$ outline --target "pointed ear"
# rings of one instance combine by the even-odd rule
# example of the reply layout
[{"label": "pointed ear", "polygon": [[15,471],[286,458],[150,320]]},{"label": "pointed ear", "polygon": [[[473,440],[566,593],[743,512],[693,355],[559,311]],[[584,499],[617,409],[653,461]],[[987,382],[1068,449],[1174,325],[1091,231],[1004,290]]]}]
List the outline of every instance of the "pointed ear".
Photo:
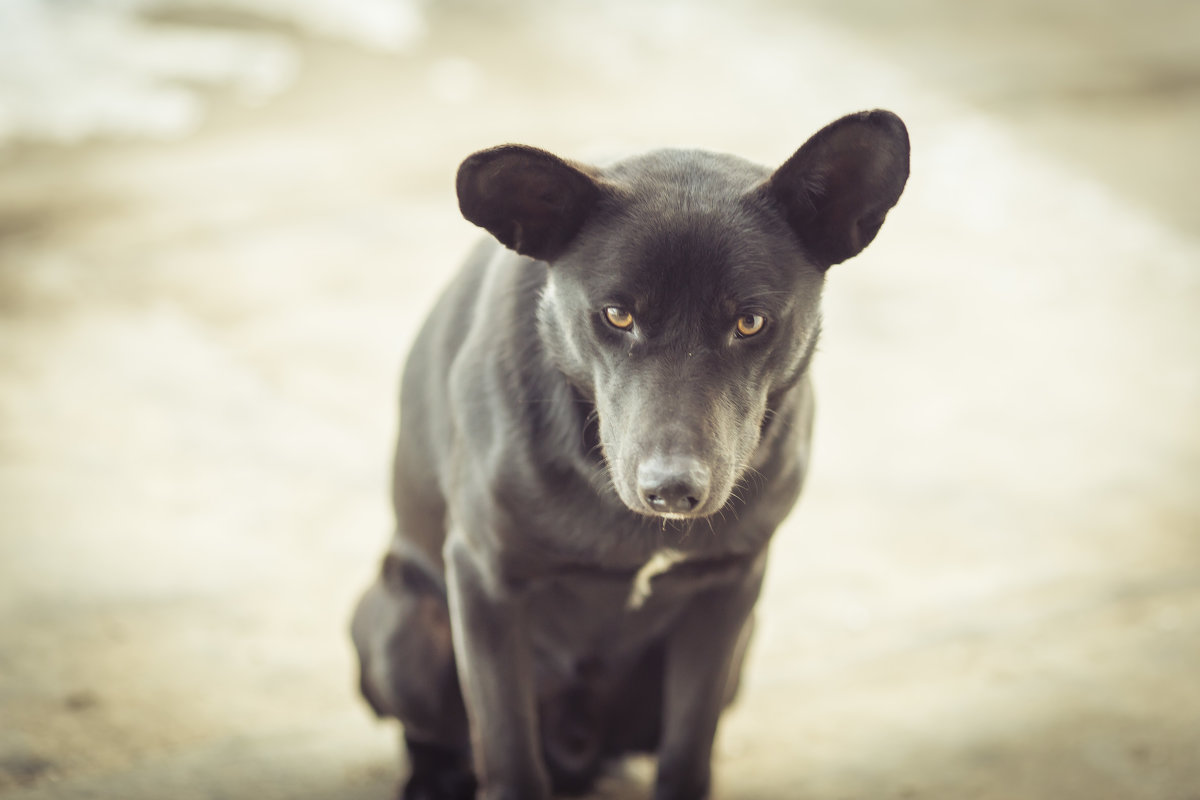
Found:
[{"label": "pointed ear", "polygon": [[459,166],[456,184],[461,213],[467,220],[487,230],[503,244],[521,254],[540,260],[552,260],[560,254],[578,231],[600,196],[600,190],[595,180],[581,168],[542,150],[522,145],[505,145],[474,153]]},{"label": "pointed ear", "polygon": [[877,110],[847,116],[828,125],[806,142],[767,182],[767,190],[784,208],[788,221],[809,253],[824,267],[839,263],[857,254],[873,240],[887,213],[899,199],[909,174],[909,141],[904,123],[892,112]]}]

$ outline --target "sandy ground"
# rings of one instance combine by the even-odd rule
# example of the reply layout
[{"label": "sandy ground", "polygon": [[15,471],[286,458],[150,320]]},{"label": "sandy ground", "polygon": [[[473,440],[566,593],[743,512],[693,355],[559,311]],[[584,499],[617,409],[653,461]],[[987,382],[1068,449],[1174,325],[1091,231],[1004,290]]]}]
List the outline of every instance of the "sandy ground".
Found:
[{"label": "sandy ground", "polygon": [[[218,96],[201,132],[176,143],[11,148],[0,153],[0,793],[6,800],[387,798],[400,774],[393,728],[375,722],[356,698],[345,620],[388,535],[386,489],[397,367],[423,312],[476,235],[456,214],[450,176],[465,153],[504,141],[527,141],[571,156],[668,144],[710,147],[778,164],[821,124],[854,109],[888,106],[908,120],[914,145],[913,180],[875,245],[829,277],[824,344],[816,365],[819,406],[816,463],[804,500],[778,535],[743,699],[721,728],[717,796],[731,800],[899,798],[1198,800],[1200,793],[1200,206],[1193,193],[1200,171],[1200,19],[1188,3],[1018,3],[988,12],[937,0],[908,4],[904,17],[875,2],[791,4],[743,4],[434,4],[426,39],[402,56],[307,41],[298,85],[260,109]],[[602,789],[607,798],[645,798],[649,764],[637,763]]]}]

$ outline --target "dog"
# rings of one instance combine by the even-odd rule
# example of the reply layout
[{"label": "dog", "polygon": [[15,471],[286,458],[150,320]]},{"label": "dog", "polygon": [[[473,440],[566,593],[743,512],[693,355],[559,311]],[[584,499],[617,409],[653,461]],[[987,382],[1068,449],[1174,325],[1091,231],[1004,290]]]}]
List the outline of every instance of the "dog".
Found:
[{"label": "dog", "polygon": [[820,330],[820,300],[826,271],[867,247],[903,191],[909,172],[909,135],[899,116],[879,110],[845,116],[820,130],[774,172],[731,155],[664,149],[596,168],[531,147],[510,144],[474,153],[461,163],[455,184],[463,217],[490,233],[444,292],[415,340],[402,378],[400,431],[394,459],[395,533],[376,579],[358,603],[350,631],[359,657],[361,693],[376,714],[401,721],[410,768],[403,800],[533,800],[587,792],[605,765],[631,752],[657,754],[655,800],[696,800],[710,796],[712,746],[719,718],[737,690],[772,534],[794,505],[808,468],[813,406],[809,369]]}]

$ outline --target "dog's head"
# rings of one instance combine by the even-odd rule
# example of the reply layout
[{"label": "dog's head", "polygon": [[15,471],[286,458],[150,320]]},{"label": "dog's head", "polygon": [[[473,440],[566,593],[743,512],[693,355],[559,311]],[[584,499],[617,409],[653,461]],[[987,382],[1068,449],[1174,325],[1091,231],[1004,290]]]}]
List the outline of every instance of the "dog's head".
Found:
[{"label": "dog's head", "polygon": [[727,503],[740,477],[753,466],[755,450],[771,410],[804,375],[819,332],[819,302],[826,269],[859,253],[872,240],[905,186],[909,167],[909,141],[902,120],[887,111],[851,114],[819,131],[774,173],[734,157],[701,152],[659,151],[601,169],[566,161],[542,150],[511,144],[470,155],[458,169],[457,188],[462,214],[516,252],[549,263],[549,277],[537,311],[538,330],[555,364],[598,409],[600,440],[614,486],[622,501],[634,512],[665,517],[695,517],[715,513]]}]

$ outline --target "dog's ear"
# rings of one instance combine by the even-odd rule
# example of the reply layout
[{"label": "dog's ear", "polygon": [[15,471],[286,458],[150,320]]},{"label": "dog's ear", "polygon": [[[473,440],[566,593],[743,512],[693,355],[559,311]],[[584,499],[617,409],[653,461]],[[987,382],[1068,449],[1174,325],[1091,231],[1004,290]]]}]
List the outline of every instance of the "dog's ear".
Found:
[{"label": "dog's ear", "polygon": [[849,115],[826,126],[805,143],[767,182],[767,190],[784,208],[788,221],[809,253],[823,268],[839,263],[857,254],[873,240],[887,213],[899,199],[909,174],[909,142],[906,127],[897,115],[887,111],[877,110]]},{"label": "dog's ear", "polygon": [[543,150],[521,145],[504,145],[472,154],[459,166],[456,182],[460,210],[467,220],[487,230],[499,241],[516,252],[541,260],[552,260],[558,256],[578,231],[601,194],[596,181],[581,168]]}]

